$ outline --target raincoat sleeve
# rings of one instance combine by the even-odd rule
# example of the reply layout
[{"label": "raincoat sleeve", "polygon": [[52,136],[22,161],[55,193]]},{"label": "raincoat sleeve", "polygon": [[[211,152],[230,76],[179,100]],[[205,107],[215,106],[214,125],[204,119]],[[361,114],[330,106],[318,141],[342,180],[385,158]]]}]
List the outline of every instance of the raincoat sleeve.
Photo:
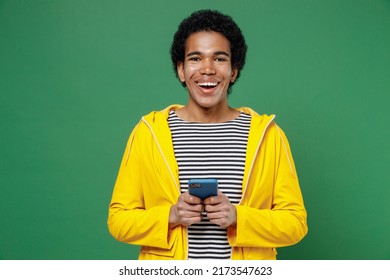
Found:
[{"label": "raincoat sleeve", "polygon": [[113,237],[122,242],[139,245],[168,249],[172,246],[172,242],[169,237],[168,228],[170,205],[164,204],[158,205],[158,204],[146,207],[144,197],[145,184],[153,184],[153,178],[145,173],[145,163],[148,159],[142,145],[145,140],[140,134],[141,124],[139,123],[135,128],[131,134],[126,147],[112,195],[112,199],[109,207],[108,228]]},{"label": "raincoat sleeve", "polygon": [[[264,161],[258,164],[257,168],[262,165],[272,165],[266,172],[258,172],[253,175],[256,179],[252,180],[250,198],[249,202],[236,206],[237,212],[237,226],[234,228],[228,228],[228,235],[229,241],[232,246],[248,247],[265,247],[272,248],[292,245],[300,241],[306,234],[308,229],[306,220],[307,216],[295,168],[288,141],[283,131],[275,125],[268,130],[268,139],[262,148],[267,155]],[[265,203],[258,198],[265,192],[270,199]],[[259,176],[267,176],[267,178],[262,177],[258,180]]]}]

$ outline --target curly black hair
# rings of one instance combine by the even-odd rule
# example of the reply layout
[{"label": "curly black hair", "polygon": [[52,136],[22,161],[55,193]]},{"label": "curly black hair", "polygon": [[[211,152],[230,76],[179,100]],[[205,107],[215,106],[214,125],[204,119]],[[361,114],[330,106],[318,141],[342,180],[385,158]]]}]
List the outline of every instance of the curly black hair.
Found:
[{"label": "curly black hair", "polygon": [[[235,82],[239,78],[240,72],[244,66],[246,57],[247,47],[244,37],[239,27],[230,16],[221,13],[221,12],[213,10],[200,10],[193,13],[181,22],[176,33],[175,32],[170,52],[172,65],[177,77],[178,77],[177,68],[178,63],[183,63],[184,61],[186,41],[191,34],[202,31],[212,31],[220,33],[229,41],[231,50],[232,58],[231,57],[232,68],[239,70]],[[234,82],[229,85],[229,94],[231,90],[231,86],[235,83]],[[185,83],[181,84],[185,87]]]}]

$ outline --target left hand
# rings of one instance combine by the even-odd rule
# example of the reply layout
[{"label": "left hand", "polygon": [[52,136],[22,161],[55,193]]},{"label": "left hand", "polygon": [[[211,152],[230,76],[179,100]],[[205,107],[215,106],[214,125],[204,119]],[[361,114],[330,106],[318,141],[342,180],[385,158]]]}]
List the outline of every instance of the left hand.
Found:
[{"label": "left hand", "polygon": [[205,206],[205,210],[210,221],[211,222],[223,228],[226,228],[230,226],[235,226],[237,221],[237,215],[235,206],[231,204],[228,197],[220,191],[218,191],[218,195],[206,198],[203,202]]}]

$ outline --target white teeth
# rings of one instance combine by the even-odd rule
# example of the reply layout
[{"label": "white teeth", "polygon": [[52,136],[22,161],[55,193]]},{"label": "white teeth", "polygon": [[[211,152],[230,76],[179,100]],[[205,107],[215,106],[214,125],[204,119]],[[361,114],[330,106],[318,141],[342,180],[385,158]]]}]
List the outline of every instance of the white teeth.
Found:
[{"label": "white teeth", "polygon": [[218,83],[216,82],[201,82],[203,83],[198,83],[199,86],[202,86],[213,87],[217,86]]}]

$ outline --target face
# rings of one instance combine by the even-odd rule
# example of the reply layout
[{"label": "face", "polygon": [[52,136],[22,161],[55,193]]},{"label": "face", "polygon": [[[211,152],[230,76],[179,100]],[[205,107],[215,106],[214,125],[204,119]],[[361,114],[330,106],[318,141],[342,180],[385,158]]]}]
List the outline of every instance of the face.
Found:
[{"label": "face", "polygon": [[222,108],[227,106],[227,93],[230,83],[234,82],[237,76],[237,69],[232,69],[231,62],[230,42],[221,34],[216,32],[209,32],[203,31],[191,34],[186,43],[184,63],[178,63],[178,75],[181,81],[185,82],[189,95],[189,101],[188,106],[194,108],[194,106],[200,108]]}]

